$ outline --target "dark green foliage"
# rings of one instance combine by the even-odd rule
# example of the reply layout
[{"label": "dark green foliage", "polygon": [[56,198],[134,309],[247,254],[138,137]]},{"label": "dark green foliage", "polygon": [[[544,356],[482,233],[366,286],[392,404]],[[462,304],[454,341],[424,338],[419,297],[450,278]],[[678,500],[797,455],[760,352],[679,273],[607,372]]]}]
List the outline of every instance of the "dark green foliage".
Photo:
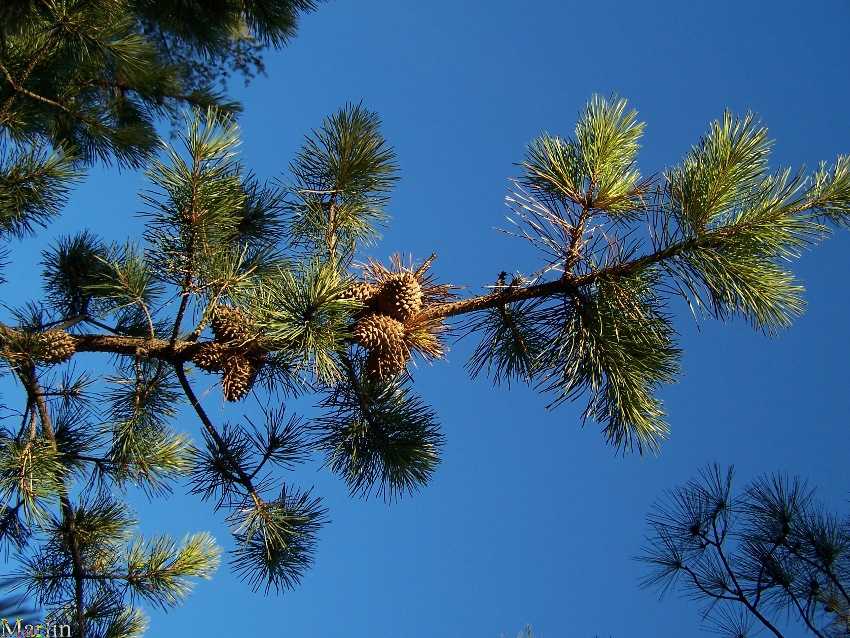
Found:
[{"label": "dark green foliage", "polygon": [[154,25],[163,32],[171,34],[201,49],[214,53],[218,52],[242,30],[245,38],[249,34],[261,44],[279,46],[285,44],[295,33],[299,15],[316,9],[318,2],[311,0],[263,0],[247,3],[236,0],[211,0],[204,3],[204,11],[198,11],[198,4],[192,0],[131,0],[130,9],[149,24]]},{"label": "dark green foliage", "polygon": [[208,112],[206,118],[196,118],[185,136],[180,137],[186,155],[173,148],[169,151],[167,161],[155,160],[146,173],[157,190],[142,196],[151,209],[146,239],[154,247],[153,258],[158,274],[178,285],[182,284],[187,268],[199,258],[216,255],[220,247],[227,246],[238,239],[245,206],[246,195],[240,176],[241,169],[236,160],[235,148],[238,144],[238,128],[230,118],[216,116],[213,112]]},{"label": "dark green foliage", "polygon": [[205,432],[203,449],[197,450],[192,473],[192,490],[206,499],[215,499],[216,509],[226,508],[236,544],[231,553],[231,564],[237,573],[248,581],[254,590],[280,591],[294,587],[312,564],[317,532],[325,520],[326,511],[318,497],[283,486],[278,497],[268,501],[260,501],[255,493],[246,492],[246,483],[250,482],[257,490],[266,490],[276,484],[272,468],[289,469],[308,458],[310,448],[304,423],[297,416],[287,417],[284,408],[266,412],[262,427],[249,424],[250,428],[225,424],[217,437]]},{"label": "dark green foliage", "polygon": [[301,0],[282,0],[248,3],[228,1],[205,3],[201,11],[195,2],[132,0],[76,0],[68,2],[16,2],[4,10],[3,37],[0,41],[0,125],[18,140],[41,139],[87,162],[97,159],[136,166],[157,146],[156,118],[176,115],[184,105],[238,110],[238,105],[228,101],[215,85],[222,84],[232,70],[249,76],[262,69],[262,47],[284,45],[295,31],[299,15],[314,10],[317,3]]},{"label": "dark green foliage", "polygon": [[554,406],[582,392],[590,396],[584,416],[604,425],[604,433],[608,441],[616,447],[652,449],[667,432],[660,403],[653,395],[659,385],[674,381],[678,368],[679,349],[675,346],[675,334],[655,289],[658,284],[656,273],[649,271],[626,277],[601,280],[587,296],[581,293],[546,304],[536,312],[539,324],[555,324],[556,329],[545,336],[546,345],[538,360],[540,382],[545,390],[555,393]]},{"label": "dark green foliage", "polygon": [[[178,604],[190,591],[190,577],[209,577],[217,563],[217,551],[210,537],[204,534],[189,536],[179,545],[164,535],[146,541],[134,536],[132,530],[136,523],[124,505],[106,497],[100,496],[81,503],[74,511],[75,549],[70,549],[68,529],[64,521],[54,517],[44,528],[45,541],[34,554],[20,558],[21,568],[15,576],[25,588],[27,596],[39,604],[54,610],[54,616],[62,617],[62,602],[75,600],[74,581],[63,575],[74,571],[73,555],[77,554],[85,565],[97,566],[98,572],[109,577],[89,580],[85,613],[88,626],[95,636],[124,617],[137,615],[132,610],[132,601],[140,599],[164,608]],[[124,599],[131,600],[131,606],[125,606]]]},{"label": "dark green foliage", "polygon": [[[510,371],[554,394],[553,405],[581,397],[588,400],[584,415],[602,424],[606,439],[617,447],[655,450],[667,431],[663,408],[656,396],[659,386],[676,380],[679,356],[672,319],[666,309],[674,295],[683,298],[696,316],[704,314],[723,320],[741,317],[763,332],[774,333],[789,326],[804,310],[803,291],[788,263],[829,234],[828,224],[845,225],[850,183],[846,158],[840,156],[832,168],[824,166],[809,178],[783,170],[772,172],[768,164],[770,145],[766,130],[750,115],[738,119],[727,112],[677,166],[655,180],[642,180],[634,164],[642,127],[621,99],[606,100],[593,98],[576,126],[574,140],[544,135],[530,144],[515,190],[507,198],[519,236],[535,245],[546,259],[545,265],[521,285],[497,286],[489,316],[473,326],[488,332],[469,365],[476,372],[487,363],[497,380]],[[539,285],[540,293],[525,296]],[[519,297],[524,305],[508,303]]]},{"label": "dark green foliage", "polygon": [[83,231],[72,237],[62,237],[49,249],[42,253],[43,279],[46,297],[55,311],[64,317],[75,317],[89,314],[89,307],[92,299],[91,287],[99,284],[108,276],[107,249],[99,239],[89,231]]},{"label": "dark green foliage", "polygon": [[[773,174],[768,173],[769,142],[766,129],[759,126],[750,115],[739,121],[727,113],[722,123],[715,123],[701,144],[688,155],[681,168],[668,175],[671,211],[677,223],[680,236],[676,240],[688,244],[676,258],[669,261],[669,272],[718,318],[740,314],[760,329],[771,330],[786,327],[803,310],[802,289],[782,262],[792,259],[827,232],[812,218],[799,215],[802,209],[811,208],[810,193],[800,193],[804,185],[802,177],[791,177],[788,170]],[[670,244],[672,238],[662,234],[657,238],[660,245]]]},{"label": "dark green foliage", "polygon": [[[150,208],[145,238],[152,248],[144,257],[144,268],[136,268],[154,282],[183,286],[189,281],[199,292],[206,306],[200,303],[194,310],[204,313],[217,303],[229,297],[252,297],[246,292],[279,276],[286,277],[278,249],[285,231],[282,197],[278,190],[260,182],[243,168],[237,157],[238,128],[232,119],[209,110],[204,117],[197,113],[185,135],[179,136],[183,153],[171,146],[166,160],[154,161],[147,172],[156,189],[142,196]],[[143,307],[151,308],[149,301]]]},{"label": "dark green foliage", "polygon": [[295,587],[300,581],[305,571],[312,566],[317,532],[325,521],[326,510],[321,506],[321,500],[310,493],[289,490],[284,486],[278,498],[265,504],[261,507],[245,510],[247,515],[232,518],[239,520],[233,525],[237,530],[234,534],[237,544],[231,563],[237,573],[249,582],[255,591],[262,589],[267,593],[272,589],[277,593]]},{"label": "dark green foliage", "polygon": [[361,105],[349,105],[325,120],[320,128],[308,137],[289,168],[295,180],[291,190],[290,208],[293,216],[293,235],[314,249],[329,250],[332,255],[339,249],[345,255],[351,256],[359,243],[375,239],[376,225],[386,220],[384,209],[390,190],[396,180],[395,154],[380,133],[380,119]]},{"label": "dark green foliage", "polygon": [[260,427],[248,421],[247,427],[225,424],[221,430],[220,437],[225,444],[221,445],[205,431],[203,448],[195,451],[192,472],[192,489],[204,499],[215,499],[216,508],[231,507],[245,495],[240,492],[245,487],[239,484],[239,468],[243,469],[260,486],[274,484],[269,468],[289,469],[308,458],[310,449],[306,425],[298,416],[287,416],[285,408],[266,411],[264,421]]},{"label": "dark green foliage", "polygon": [[648,518],[650,533],[645,553],[639,558],[651,567],[643,584],[661,589],[681,588],[693,597],[707,603],[705,618],[718,633],[734,638],[754,636],[757,625],[780,637],[783,617],[813,636],[850,636],[850,521],[826,511],[803,481],[781,474],[758,478],[739,493],[733,493],[733,472],[714,466],[703,470],[697,478],[670,492]]},{"label": "dark green foliage", "polygon": [[65,155],[48,152],[39,147],[13,148],[0,136],[0,236],[21,237],[35,232],[36,228],[44,226],[59,213],[66,202],[69,188],[80,177],[72,161]]},{"label": "dark green foliage", "polygon": [[65,475],[68,471],[60,454],[46,440],[24,441],[16,437],[5,435],[0,438],[0,497],[6,503],[22,503],[21,512],[27,520],[42,520],[46,517],[51,505],[55,503],[62,488]]},{"label": "dark green foliage", "polygon": [[439,456],[443,441],[434,413],[413,393],[404,381],[396,380],[386,383],[376,383],[365,377],[359,368],[352,365],[350,378],[343,381],[332,390],[321,405],[328,412],[318,420],[316,427],[316,446],[325,453],[328,467],[345,479],[352,494],[367,496],[374,491],[388,500],[413,492],[427,483],[439,462]]},{"label": "dark green foliage", "polygon": [[6,501],[0,510],[0,541],[3,545],[5,553],[5,557],[8,558],[9,549],[21,549],[25,546],[31,535],[31,529],[27,522],[23,517],[24,512],[22,510],[24,504],[24,500],[18,499],[17,501],[11,500]]},{"label": "dark green foliage", "polygon": [[171,369],[147,361],[137,362],[123,375],[108,379],[111,387],[105,397],[108,407],[110,427],[106,434],[109,441],[107,455],[111,476],[119,484],[130,480],[149,491],[160,492],[169,490],[168,481],[172,481],[189,471],[191,450],[188,439],[184,434],[172,432],[168,422],[175,414],[181,396]]},{"label": "dark green foliage", "polygon": [[627,102],[622,99],[608,101],[600,96],[594,96],[577,123],[574,140],[565,140],[557,136],[543,135],[529,145],[520,183],[532,190],[547,194],[557,200],[568,201],[581,206],[595,203],[596,208],[614,216],[625,214],[640,206],[640,195],[644,187],[639,181],[639,174],[634,164],[644,125],[637,121],[637,112],[633,110],[626,112]]},{"label": "dark green foliage", "polygon": [[[58,400],[52,404],[51,415],[59,460],[67,473],[81,478],[85,477],[88,464],[85,459],[91,458],[101,443],[97,425],[90,421],[91,412],[90,408],[81,402],[69,400],[63,402]],[[51,387],[49,391],[54,391]]]},{"label": "dark green foliage", "polygon": [[237,298],[255,319],[268,349],[290,353],[294,366],[323,383],[332,382],[341,376],[339,355],[345,351],[351,314],[358,307],[355,302],[341,298],[348,282],[334,264],[312,260],[293,268],[281,267]]},{"label": "dark green foliage", "polygon": [[125,331],[139,334],[139,324],[144,324],[142,334],[156,334],[156,327],[150,310],[158,300],[163,291],[163,285],[154,275],[149,259],[138,248],[131,244],[120,247],[112,247],[106,256],[96,256],[96,263],[92,264],[93,275],[80,284],[80,294],[89,296],[97,302],[97,315],[113,315],[117,320],[119,331],[123,326]]},{"label": "dark green foliage", "polygon": [[[496,385],[504,382],[509,385],[512,380],[530,382],[534,377],[541,354],[546,346],[546,337],[537,327],[534,320],[534,312],[536,304],[529,302],[517,302],[489,310],[472,319],[466,327],[466,332],[471,335],[479,334],[480,341],[466,367],[473,377],[477,376],[485,369]],[[506,286],[503,279],[496,288],[503,291]]]}]

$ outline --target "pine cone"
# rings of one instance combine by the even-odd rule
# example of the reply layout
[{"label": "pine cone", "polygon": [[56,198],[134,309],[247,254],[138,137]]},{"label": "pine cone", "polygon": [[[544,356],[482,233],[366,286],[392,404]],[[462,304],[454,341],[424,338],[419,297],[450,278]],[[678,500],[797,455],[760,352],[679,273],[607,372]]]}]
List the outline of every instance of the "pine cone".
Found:
[{"label": "pine cone", "polygon": [[56,329],[44,332],[39,335],[39,344],[37,359],[46,364],[56,364],[66,361],[72,357],[76,350],[75,346],[75,342],[72,336],[63,330]]},{"label": "pine cone", "polygon": [[370,314],[363,318],[355,325],[354,332],[355,339],[369,351],[366,364],[366,371],[370,377],[380,380],[384,380],[397,375],[405,369],[409,355],[409,349],[405,342],[405,332],[404,325],[397,320],[385,315],[377,314]]},{"label": "pine cone", "polygon": [[366,374],[374,380],[385,381],[395,377],[406,369],[408,356],[408,352],[406,348],[394,348],[390,349],[383,349],[370,351],[366,361]]},{"label": "pine cone", "polygon": [[377,299],[379,311],[396,319],[403,322],[419,312],[422,306],[422,289],[414,274],[410,272],[401,272],[393,275],[383,283]]},{"label": "pine cone", "polygon": [[345,299],[350,299],[361,302],[365,305],[369,305],[373,300],[379,289],[377,286],[366,282],[359,282],[354,284],[343,293],[342,298]]},{"label": "pine cone", "polygon": [[224,396],[227,401],[235,402],[244,398],[250,390],[259,370],[259,366],[248,356],[241,354],[233,354],[222,365],[222,379],[221,383]]},{"label": "pine cone", "polygon": [[397,348],[404,343],[404,327],[402,323],[391,317],[380,314],[369,314],[356,323],[353,331],[355,340],[359,342],[362,346],[370,350],[387,349]]},{"label": "pine cone", "polygon": [[214,341],[202,344],[192,358],[192,362],[199,368],[208,372],[218,372],[222,370],[228,351],[221,343]]},{"label": "pine cone", "polygon": [[250,323],[244,313],[237,308],[229,306],[218,306],[215,310],[211,324],[216,340],[224,342],[233,341],[243,341],[249,339],[251,335],[251,328]]}]

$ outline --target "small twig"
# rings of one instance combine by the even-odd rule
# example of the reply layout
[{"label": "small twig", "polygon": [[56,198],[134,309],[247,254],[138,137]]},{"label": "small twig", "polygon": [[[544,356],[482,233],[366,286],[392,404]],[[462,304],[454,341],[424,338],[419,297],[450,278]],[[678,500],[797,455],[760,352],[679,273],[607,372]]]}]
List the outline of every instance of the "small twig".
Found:
[{"label": "small twig", "polygon": [[259,495],[253,483],[252,479],[237,461],[197,398],[186,376],[184,366],[180,363],[175,365],[175,371],[179,382],[190,403],[201,421],[204,427],[222,454],[226,456],[236,474],[236,479],[245,489],[258,508],[263,508],[265,504]]}]

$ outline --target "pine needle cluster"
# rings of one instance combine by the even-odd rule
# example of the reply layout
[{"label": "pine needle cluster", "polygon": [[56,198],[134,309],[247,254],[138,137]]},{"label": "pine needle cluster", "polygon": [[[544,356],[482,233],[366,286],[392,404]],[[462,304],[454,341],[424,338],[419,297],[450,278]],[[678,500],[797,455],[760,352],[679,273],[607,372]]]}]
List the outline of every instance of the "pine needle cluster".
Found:
[{"label": "pine needle cluster", "polygon": [[809,634],[820,638],[850,636],[850,522],[825,510],[805,483],[794,477],[778,474],[758,478],[738,493],[734,492],[733,471],[713,466],[702,471],[698,477],[667,494],[648,517],[650,532],[642,559],[650,568],[643,585],[665,591],[676,588],[705,603],[704,619],[718,634],[732,638],[755,636],[757,628],[781,638],[787,621]]}]

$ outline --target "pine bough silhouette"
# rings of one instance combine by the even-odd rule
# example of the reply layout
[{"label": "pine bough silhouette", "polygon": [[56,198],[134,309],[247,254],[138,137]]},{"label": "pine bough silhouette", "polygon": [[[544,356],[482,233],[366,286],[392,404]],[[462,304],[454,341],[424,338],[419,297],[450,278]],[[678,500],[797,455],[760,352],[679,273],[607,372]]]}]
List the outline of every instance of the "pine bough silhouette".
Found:
[{"label": "pine bough silhouette", "polygon": [[[482,295],[461,297],[453,279],[437,278],[433,261],[363,260],[363,250],[377,236],[397,174],[395,155],[381,134],[379,118],[361,105],[345,106],[308,135],[281,182],[262,183],[239,161],[237,128],[227,110],[174,91],[189,83],[136,28],[126,14],[132,2],[30,3],[4,33],[0,117],[5,143],[0,161],[0,226],[6,236],[26,237],[61,212],[70,187],[88,162],[113,159],[144,168],[151,187],[141,195],[147,209],[143,242],[111,245],[87,231],[61,239],[42,256],[45,299],[16,309],[0,328],[3,367],[23,388],[21,417],[7,421],[0,440],[0,538],[15,551],[19,580],[36,602],[58,617],[71,619],[79,636],[139,636],[146,630],[139,600],[169,608],[184,599],[194,577],[210,577],[220,552],[207,534],[194,534],[181,545],[166,537],[140,540],[120,490],[131,483],[159,496],[186,475],[193,491],[225,513],[236,541],[230,564],[257,589],[277,591],[295,586],[311,563],[325,509],[317,496],[286,484],[281,473],[318,451],[355,494],[393,499],[426,483],[437,465],[443,440],[434,412],[414,393],[410,362],[440,360],[452,330],[477,335],[470,374],[489,373],[494,383],[531,382],[555,405],[581,400],[585,419],[601,424],[604,438],[617,450],[656,451],[668,431],[657,389],[677,378],[680,354],[669,304],[680,296],[695,312],[723,320],[738,316],[769,334],[786,327],[803,311],[802,291],[787,264],[850,219],[850,161],[844,156],[810,174],[770,170],[768,132],[751,116],[723,115],[677,166],[649,179],[640,176],[635,162],[643,127],[624,100],[594,97],[581,114],[572,139],[543,135],[530,144],[508,200],[517,234],[540,250],[540,268],[530,275],[500,273]],[[230,403],[254,396],[265,408],[260,425],[219,423],[195,389],[212,381]],[[151,129],[163,103],[196,105],[184,133],[152,154]],[[203,428],[197,445],[170,425],[180,400],[187,400]],[[309,422],[277,408],[288,396],[314,394],[319,414]],[[183,42],[195,41],[161,17],[160,26]],[[104,375],[87,353],[100,354],[113,370]],[[237,14],[241,24],[256,27],[260,16]],[[312,5],[287,2],[291,15]]]},{"label": "pine bough silhouette", "polygon": [[639,558],[651,567],[643,584],[664,592],[675,587],[706,603],[703,618],[714,632],[730,638],[749,638],[760,629],[780,638],[784,635],[782,621],[819,638],[850,636],[850,519],[828,512],[802,480],[782,474],[758,478],[736,495],[733,488],[733,471],[714,466],[703,470],[698,477],[668,493],[656,506],[648,518],[650,532],[644,554]]}]

